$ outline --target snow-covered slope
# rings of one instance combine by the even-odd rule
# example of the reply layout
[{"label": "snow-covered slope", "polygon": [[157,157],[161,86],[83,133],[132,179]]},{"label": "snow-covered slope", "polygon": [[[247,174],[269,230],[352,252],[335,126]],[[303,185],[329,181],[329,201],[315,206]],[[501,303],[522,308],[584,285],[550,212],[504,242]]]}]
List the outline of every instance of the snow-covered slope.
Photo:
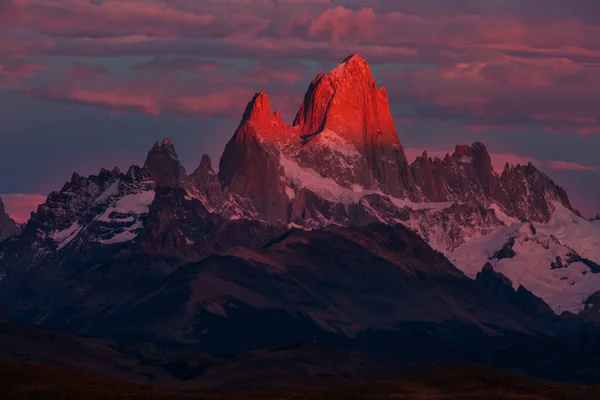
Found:
[{"label": "snow-covered slope", "polygon": [[520,284],[547,302],[557,314],[567,311],[577,313],[583,310],[584,302],[594,293],[600,291],[600,227],[597,223],[582,218],[560,204],[554,204],[555,212],[548,223],[516,222],[496,229],[490,234],[472,239],[455,250],[447,252],[449,259],[469,276],[474,278],[484,265],[489,262],[497,272],[501,273],[510,279],[516,290]]},{"label": "snow-covered slope", "polygon": [[60,191],[50,193],[45,201],[33,214],[20,236],[11,238],[4,243],[5,249],[0,255],[0,261],[7,267],[17,266],[21,268],[30,269],[50,258],[68,258],[81,250],[87,254],[91,247],[124,244],[135,239],[142,230],[149,206],[154,198],[155,183],[149,179],[148,173],[138,167],[132,166],[125,175],[117,169],[110,171],[103,168],[98,175],[83,177],[75,173]]}]

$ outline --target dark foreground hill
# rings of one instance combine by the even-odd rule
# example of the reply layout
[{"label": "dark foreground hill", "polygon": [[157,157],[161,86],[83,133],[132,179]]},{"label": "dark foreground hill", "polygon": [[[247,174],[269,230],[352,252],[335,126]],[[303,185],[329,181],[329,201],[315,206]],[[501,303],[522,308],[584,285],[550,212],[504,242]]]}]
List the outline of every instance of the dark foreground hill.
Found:
[{"label": "dark foreground hill", "polygon": [[333,388],[308,391],[294,391],[266,394],[249,393],[241,394],[186,392],[171,391],[97,377],[89,374],[59,367],[27,362],[2,362],[0,366],[0,398],[8,400],[30,399],[59,400],[84,399],[88,400],[101,399],[202,399],[210,400],[227,399],[267,400],[282,399],[298,400],[319,399],[325,400],[408,399],[524,399],[535,400],[568,399],[597,399],[600,395],[600,387],[589,385],[568,385],[532,380],[508,373],[477,366],[462,366],[451,369],[422,374],[349,384]]}]

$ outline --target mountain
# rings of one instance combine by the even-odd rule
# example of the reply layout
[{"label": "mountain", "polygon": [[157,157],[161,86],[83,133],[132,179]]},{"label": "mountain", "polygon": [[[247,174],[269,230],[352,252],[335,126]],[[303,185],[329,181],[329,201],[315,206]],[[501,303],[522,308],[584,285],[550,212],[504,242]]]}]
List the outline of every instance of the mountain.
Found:
[{"label": "mountain", "polygon": [[[426,153],[409,166],[393,122],[385,89],[377,88],[368,64],[357,55],[352,55],[328,74],[319,74],[310,85],[292,126],[285,125],[277,111],[272,112],[268,96],[263,92],[258,93],[249,104],[238,128],[227,145],[220,162],[219,176],[224,188],[251,200],[262,218],[273,223],[291,223],[306,227],[316,227],[332,223],[352,225],[378,221],[398,222],[398,214],[407,209],[421,209],[438,210],[454,204],[475,204],[490,209],[497,208],[497,214],[543,222],[548,221],[557,202],[574,211],[564,190],[532,165],[508,167],[499,175],[493,170],[489,153],[483,144],[477,143],[471,146],[457,146],[455,152],[442,160],[429,158]],[[494,224],[495,213],[490,210],[487,217]],[[477,226],[474,235],[486,227]]]},{"label": "mountain", "polygon": [[[115,327],[131,336],[139,336],[143,333],[184,342],[206,351],[217,353],[236,352],[259,347],[279,346],[316,337],[333,343],[357,336],[366,331],[397,331],[426,329],[430,335],[444,335],[447,330],[463,330],[464,334],[477,336],[510,332],[537,333],[547,332],[544,325],[522,311],[522,305],[510,305],[465,276],[437,252],[429,248],[419,237],[402,226],[376,224],[361,228],[329,227],[315,231],[292,230],[259,249],[236,247],[198,262],[184,265],[171,274],[148,295],[123,307],[118,316],[103,323],[111,330]],[[112,336],[117,332],[102,332],[106,328],[95,327],[93,331]]]},{"label": "mountain", "polygon": [[[337,343],[362,335],[365,331],[427,331],[429,335],[444,335],[452,331],[471,336],[517,332],[535,334],[550,333],[542,318],[524,311],[534,307],[527,302],[509,304],[460,272],[441,254],[431,249],[420,237],[401,225],[377,224],[356,228],[334,226],[312,231],[294,229],[282,234],[275,228],[249,220],[225,220],[215,214],[210,214],[181,188],[158,187],[147,214],[137,215],[146,225],[135,238],[127,242],[113,243],[94,235],[100,228],[94,220],[87,226],[82,227],[79,234],[55,254],[22,270],[20,260],[14,260],[0,283],[0,297],[12,319],[21,323],[35,323],[88,335],[92,334],[119,340],[153,340],[183,342],[208,352],[224,354],[260,347],[285,345],[318,337],[322,340]],[[28,228],[39,219],[35,212]],[[98,209],[100,216],[114,213]]]},{"label": "mountain", "polygon": [[217,174],[208,155],[202,155],[198,168],[188,175],[169,139],[153,144],[142,167],[132,165],[125,174],[117,168],[84,178],[75,173],[60,191],[51,192],[20,233],[0,243],[0,299],[13,319],[77,332],[122,339],[133,337],[189,343],[199,348],[223,353],[302,340],[318,335],[332,341],[358,337],[368,332],[413,331],[467,335],[551,332],[560,313],[584,311],[586,300],[599,291],[600,225],[581,216],[570,203],[567,193],[533,165],[506,166],[501,173],[494,171],[489,152],[484,144],[460,145],[442,159],[423,155],[409,165],[393,122],[385,89],[377,87],[367,62],[355,54],[327,74],[319,74],[310,85],[292,125],[285,124],[263,91],[253,97],[220,160]]},{"label": "mountain", "polygon": [[513,221],[508,225],[500,228],[488,235],[474,239],[448,254],[449,259],[466,274],[474,278],[481,269],[481,265],[489,263],[495,271],[502,273],[512,281],[515,289],[522,286],[544,300],[558,314],[565,312],[578,313],[583,310],[587,298],[600,289],[600,224],[586,220],[557,204],[556,209],[548,223],[537,223],[530,221]]},{"label": "mountain", "polygon": [[5,209],[4,204],[0,196],[0,242],[6,239],[11,236],[18,235],[22,227],[14,221],[6,212]]}]

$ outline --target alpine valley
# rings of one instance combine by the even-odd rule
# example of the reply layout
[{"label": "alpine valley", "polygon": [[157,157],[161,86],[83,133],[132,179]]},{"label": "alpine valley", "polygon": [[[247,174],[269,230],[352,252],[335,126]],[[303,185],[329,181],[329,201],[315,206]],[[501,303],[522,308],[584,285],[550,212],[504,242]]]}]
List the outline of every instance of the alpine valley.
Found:
[{"label": "alpine valley", "polygon": [[552,337],[557,334],[599,329],[600,288],[600,221],[583,218],[570,202],[567,193],[533,165],[508,165],[496,172],[485,144],[460,145],[442,159],[429,157],[426,151],[409,165],[393,121],[385,88],[378,88],[366,60],[353,54],[328,74],[319,74],[311,83],[291,126],[285,123],[264,92],[257,93],[247,106],[239,125],[224,150],[216,173],[209,156],[202,155],[198,168],[189,174],[179,161],[173,144],[167,139],[153,145],[142,166],[102,171],[86,178],[75,173],[59,191],[52,192],[22,228],[7,217],[0,202],[0,299],[10,321],[129,343],[151,342],[185,346],[218,355],[311,341],[374,346],[391,337],[420,336],[471,339],[518,334]]}]

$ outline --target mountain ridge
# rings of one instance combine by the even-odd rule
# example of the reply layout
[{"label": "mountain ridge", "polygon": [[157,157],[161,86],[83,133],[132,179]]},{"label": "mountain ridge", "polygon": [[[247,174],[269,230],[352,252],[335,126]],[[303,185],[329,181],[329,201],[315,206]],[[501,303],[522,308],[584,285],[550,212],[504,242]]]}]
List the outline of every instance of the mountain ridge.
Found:
[{"label": "mountain ridge", "polygon": [[[166,138],[152,146],[142,167],[133,165],[125,172],[104,169],[86,178],[75,173],[59,192],[52,192],[27,223],[22,233],[0,243],[0,299],[12,314],[26,321],[68,329],[80,333],[99,331],[108,336],[121,334],[112,326],[126,326],[151,332],[155,327],[163,337],[200,344],[213,340],[221,347],[221,331],[201,336],[214,325],[226,329],[244,326],[250,316],[265,322],[277,320],[292,324],[297,331],[282,331],[282,337],[326,331],[352,335],[366,329],[399,329],[398,324],[420,321],[455,330],[465,326],[491,335],[509,331],[552,332],[545,321],[553,318],[538,301],[540,297],[555,310],[577,310],[597,291],[595,262],[600,264],[600,228],[583,219],[571,205],[567,193],[533,165],[506,166],[501,173],[494,171],[485,144],[459,145],[443,159],[429,157],[426,152],[409,166],[391,116],[386,90],[377,87],[366,61],[354,54],[328,74],[321,74],[311,83],[292,126],[284,123],[264,92],[257,93],[249,103],[239,125],[224,150],[217,174],[208,155],[203,155],[197,168],[189,175],[179,160],[173,144]],[[541,292],[531,284],[531,276],[551,276],[560,283],[565,270],[578,297],[564,297],[561,283]],[[383,288],[386,275],[413,297],[403,298],[390,289],[384,298],[357,289],[369,279]],[[529,276],[521,276],[519,265],[534,244],[544,259]],[[177,318],[166,332],[154,324],[152,306],[165,307],[163,319]],[[198,299],[197,288],[207,285],[198,276],[220,284],[213,297]],[[494,306],[494,318],[485,315],[476,305],[478,296]],[[411,260],[398,259],[397,249],[411,249]],[[446,266],[441,278],[430,268],[439,262]],[[448,295],[442,305],[433,293],[435,288]],[[515,236],[525,224],[531,225],[531,232]],[[417,311],[438,319],[421,321]],[[568,261],[554,269],[558,255]],[[546,244],[552,236],[559,242],[555,248]],[[328,299],[327,286],[339,297]],[[512,283],[512,288],[499,276],[502,272]],[[332,254],[347,261],[345,265],[337,263]],[[323,244],[321,248],[310,248],[310,242]],[[453,284],[467,289],[463,295]],[[197,297],[181,298],[189,291]],[[358,262],[370,262],[371,270]],[[491,293],[479,290],[486,284]],[[382,312],[371,306],[380,303]],[[405,260],[415,267],[406,269]]]}]

